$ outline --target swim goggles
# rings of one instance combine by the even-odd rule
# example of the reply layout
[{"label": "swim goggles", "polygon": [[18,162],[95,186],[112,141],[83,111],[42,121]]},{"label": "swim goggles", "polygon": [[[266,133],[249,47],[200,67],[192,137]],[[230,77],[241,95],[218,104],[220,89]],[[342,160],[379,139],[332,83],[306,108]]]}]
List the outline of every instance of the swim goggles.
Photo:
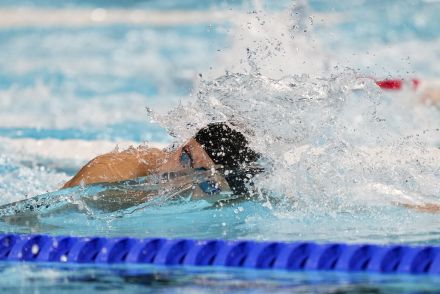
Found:
[{"label": "swim goggles", "polygon": [[[222,189],[220,184],[216,182],[211,180],[207,180],[199,183],[199,188],[205,193],[210,194],[214,194],[222,192]],[[181,163],[184,168],[193,168],[193,164],[191,155],[187,150],[183,149],[182,150],[180,161]],[[206,171],[206,168],[197,168],[194,170],[205,171]]]}]

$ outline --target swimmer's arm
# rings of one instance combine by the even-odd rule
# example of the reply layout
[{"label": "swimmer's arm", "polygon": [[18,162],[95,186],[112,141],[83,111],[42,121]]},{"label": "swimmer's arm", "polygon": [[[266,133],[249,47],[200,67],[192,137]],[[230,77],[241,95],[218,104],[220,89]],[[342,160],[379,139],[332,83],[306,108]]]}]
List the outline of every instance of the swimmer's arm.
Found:
[{"label": "swimmer's arm", "polygon": [[108,153],[95,158],[86,164],[71,180],[64,184],[63,188],[67,188],[79,185],[86,185],[105,182],[115,182],[146,176],[152,173],[157,167],[160,160],[163,156],[163,151],[156,149],[130,149],[125,151]]},{"label": "swimmer's arm", "polygon": [[440,204],[429,203],[419,204],[409,204],[397,203],[397,205],[405,207],[411,209],[421,212],[430,213],[440,213]]},{"label": "swimmer's arm", "polygon": [[425,103],[429,103],[437,106],[440,107],[440,88],[436,88],[432,87],[424,89],[420,96],[421,101]]}]

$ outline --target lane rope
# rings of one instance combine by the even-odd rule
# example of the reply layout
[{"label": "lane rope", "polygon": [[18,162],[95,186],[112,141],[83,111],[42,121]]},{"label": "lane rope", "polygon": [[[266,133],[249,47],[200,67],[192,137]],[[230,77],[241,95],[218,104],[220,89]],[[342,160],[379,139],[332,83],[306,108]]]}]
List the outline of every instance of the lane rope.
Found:
[{"label": "lane rope", "polygon": [[420,84],[420,80],[416,79],[412,79],[408,81],[407,81],[400,79],[388,79],[384,80],[376,81],[374,82],[381,88],[385,90],[401,90],[404,86],[406,83],[410,84],[413,90],[417,90]]},{"label": "lane rope", "polygon": [[246,241],[174,239],[156,238],[139,239],[128,237],[111,238],[101,237],[80,237],[37,235],[3,234],[0,238],[0,261],[23,262],[46,262],[78,264],[148,264],[171,266],[196,266],[250,268],[255,269],[299,271],[330,271],[423,274],[440,275],[440,246],[377,245],[373,244],[345,244],[341,243],[319,244],[312,242],[268,242]]}]

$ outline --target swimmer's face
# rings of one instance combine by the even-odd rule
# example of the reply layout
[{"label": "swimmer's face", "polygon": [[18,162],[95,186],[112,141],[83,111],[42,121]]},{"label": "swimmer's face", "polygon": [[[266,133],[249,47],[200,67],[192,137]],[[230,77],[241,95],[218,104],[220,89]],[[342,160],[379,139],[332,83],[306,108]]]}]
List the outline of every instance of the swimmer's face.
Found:
[{"label": "swimmer's face", "polygon": [[[199,168],[203,168],[207,170],[211,170],[215,164],[199,143],[195,139],[191,138],[186,144],[174,151],[167,153],[164,157],[158,169],[159,173],[175,171],[178,171],[190,168],[196,169]],[[183,157],[186,160],[182,160]]]},{"label": "swimmer's face", "polygon": [[[186,144],[174,151],[167,153],[164,157],[162,162],[157,171],[160,173],[175,172],[190,169],[198,169],[202,168],[209,171],[213,171],[210,177],[213,183],[219,187],[221,191],[230,191],[230,188],[225,178],[215,171],[215,164],[200,144],[196,140],[192,138]],[[193,198],[203,198],[207,195],[201,191],[200,187],[197,187],[193,192]]]}]

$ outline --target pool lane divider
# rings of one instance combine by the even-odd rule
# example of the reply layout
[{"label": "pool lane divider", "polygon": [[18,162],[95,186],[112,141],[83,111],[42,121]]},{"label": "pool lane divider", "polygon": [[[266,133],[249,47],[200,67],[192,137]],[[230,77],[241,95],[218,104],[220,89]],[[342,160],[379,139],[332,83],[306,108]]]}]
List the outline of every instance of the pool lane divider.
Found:
[{"label": "pool lane divider", "polygon": [[246,241],[176,239],[152,238],[147,239],[127,238],[81,237],[37,235],[3,234],[0,238],[0,261],[25,262],[47,262],[71,264],[149,264],[171,266],[193,266],[226,267],[274,270],[303,271],[332,271],[440,275],[440,246],[375,245],[371,244],[344,244],[340,243],[322,244],[311,242],[268,242]]},{"label": "pool lane divider", "polygon": [[392,90],[396,91],[398,90],[402,90],[405,85],[406,84],[410,84],[413,90],[417,90],[420,84],[420,80],[418,79],[413,79],[405,81],[406,80],[400,79],[387,79],[385,80],[375,81],[375,82],[378,86],[384,90]]}]

